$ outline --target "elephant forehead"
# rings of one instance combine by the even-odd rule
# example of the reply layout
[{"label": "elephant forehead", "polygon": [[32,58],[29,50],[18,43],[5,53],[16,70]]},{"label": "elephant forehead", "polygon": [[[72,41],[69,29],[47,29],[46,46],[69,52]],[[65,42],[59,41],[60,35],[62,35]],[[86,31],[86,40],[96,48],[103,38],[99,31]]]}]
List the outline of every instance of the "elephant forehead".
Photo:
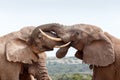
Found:
[{"label": "elephant forehead", "polygon": [[96,32],[101,32],[102,30],[102,29],[96,26],[88,24],[77,24],[73,26],[75,27],[73,28],[76,28],[78,30],[89,33]]}]

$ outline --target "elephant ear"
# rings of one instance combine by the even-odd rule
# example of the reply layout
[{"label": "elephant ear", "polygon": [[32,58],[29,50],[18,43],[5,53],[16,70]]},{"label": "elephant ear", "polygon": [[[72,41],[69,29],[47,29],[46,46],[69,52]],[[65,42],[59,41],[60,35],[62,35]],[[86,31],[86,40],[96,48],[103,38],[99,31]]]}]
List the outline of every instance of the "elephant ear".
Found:
[{"label": "elephant ear", "polygon": [[91,33],[94,34],[90,36],[92,37],[88,39],[90,39],[86,45],[85,46],[83,50],[84,54],[83,55],[83,60],[85,63],[92,64],[98,66],[108,66],[108,65],[113,63],[115,60],[115,56],[114,52],[113,45],[110,39],[104,35],[104,32],[100,32],[96,33]]},{"label": "elephant ear", "polygon": [[37,57],[31,50],[26,43],[26,42],[20,39],[16,39],[9,41],[6,45],[6,56],[8,61],[16,62],[20,62],[25,63],[32,64],[32,61],[37,61]]}]

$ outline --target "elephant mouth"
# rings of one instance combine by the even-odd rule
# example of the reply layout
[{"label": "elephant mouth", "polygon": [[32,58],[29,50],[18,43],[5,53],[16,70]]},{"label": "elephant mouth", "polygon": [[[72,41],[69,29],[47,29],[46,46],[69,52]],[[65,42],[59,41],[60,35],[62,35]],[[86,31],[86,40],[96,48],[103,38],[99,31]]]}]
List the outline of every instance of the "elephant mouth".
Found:
[{"label": "elephant mouth", "polygon": [[50,51],[54,49],[46,46],[41,46],[46,50],[44,51]]}]

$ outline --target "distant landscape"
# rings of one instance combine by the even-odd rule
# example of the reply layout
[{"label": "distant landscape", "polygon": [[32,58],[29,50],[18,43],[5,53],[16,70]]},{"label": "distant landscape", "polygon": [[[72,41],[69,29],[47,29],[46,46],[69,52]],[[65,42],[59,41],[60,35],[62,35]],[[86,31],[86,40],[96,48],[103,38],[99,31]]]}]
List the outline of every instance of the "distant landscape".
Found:
[{"label": "distant landscape", "polygon": [[54,57],[50,57],[47,59],[47,63],[48,71],[53,80],[91,80],[91,75],[92,77],[91,73],[92,75],[92,70],[89,69],[89,65],[82,63],[82,61],[74,57],[68,57],[60,59]]}]

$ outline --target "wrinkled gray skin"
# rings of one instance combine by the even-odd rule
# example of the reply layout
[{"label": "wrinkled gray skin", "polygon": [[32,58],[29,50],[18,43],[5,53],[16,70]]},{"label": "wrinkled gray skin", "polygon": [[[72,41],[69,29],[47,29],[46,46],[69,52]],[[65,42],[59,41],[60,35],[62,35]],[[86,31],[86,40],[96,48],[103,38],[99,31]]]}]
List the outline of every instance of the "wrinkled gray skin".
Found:
[{"label": "wrinkled gray skin", "polygon": [[72,43],[69,46],[62,48],[59,49],[56,55],[59,59],[60,58],[64,57],[67,53],[68,50],[70,46],[71,46],[78,50],[77,51],[75,54],[76,57],[83,60],[85,63],[90,64],[94,66],[93,69],[93,80],[119,80],[120,78],[120,44],[120,40],[111,35],[106,32],[103,32],[100,28],[93,25],[83,24],[77,24],[69,26],[61,25],[62,24],[50,23],[52,24],[47,24],[39,26],[36,28],[41,28],[44,32],[49,31],[49,32],[53,31],[57,33],[57,34],[65,43],[70,42]]},{"label": "wrinkled gray skin", "polygon": [[[30,38],[32,31],[36,28],[31,26],[32,27],[26,27],[21,29],[21,30],[14,32],[11,33],[4,36],[0,37],[0,48],[1,46],[0,51],[0,80],[30,80],[30,74],[31,74],[38,80],[50,80],[47,70],[46,65],[46,54],[41,52],[47,51],[47,49],[43,47],[42,47],[39,49],[37,48],[38,46],[34,46],[30,45],[35,43],[31,43],[30,39],[31,37]],[[43,46],[45,41],[50,40],[45,37],[40,37],[44,39],[40,40],[41,41],[41,45],[40,43],[39,46],[42,46]]]}]

